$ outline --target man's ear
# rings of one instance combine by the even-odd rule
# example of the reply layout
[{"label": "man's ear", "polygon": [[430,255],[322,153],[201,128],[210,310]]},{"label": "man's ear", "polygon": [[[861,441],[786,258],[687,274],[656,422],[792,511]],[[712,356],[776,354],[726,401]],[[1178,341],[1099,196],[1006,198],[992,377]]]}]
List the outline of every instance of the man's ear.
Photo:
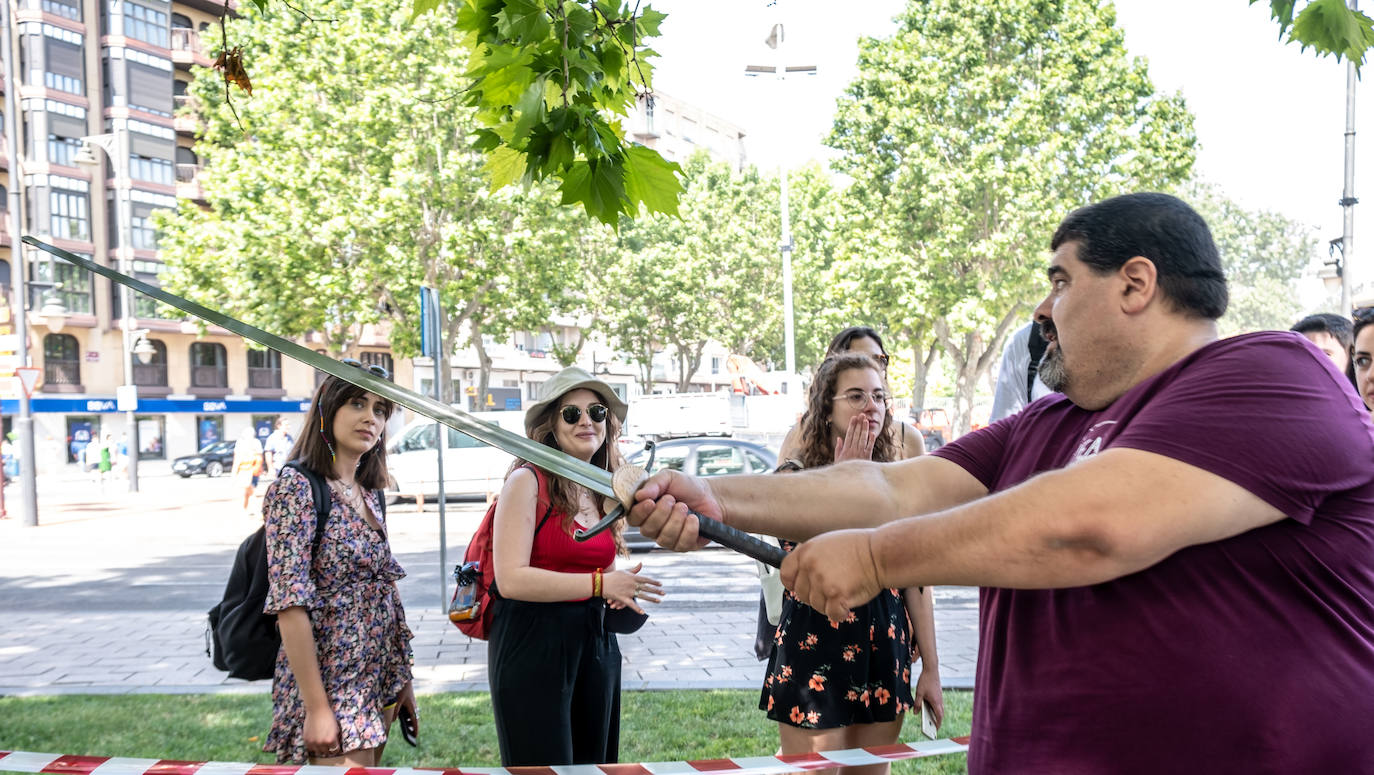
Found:
[{"label": "man's ear", "polygon": [[1121,291],[1122,311],[1130,314],[1141,312],[1158,296],[1159,292],[1157,269],[1152,260],[1141,256],[1135,256],[1124,263],[1117,272],[1122,282]]}]

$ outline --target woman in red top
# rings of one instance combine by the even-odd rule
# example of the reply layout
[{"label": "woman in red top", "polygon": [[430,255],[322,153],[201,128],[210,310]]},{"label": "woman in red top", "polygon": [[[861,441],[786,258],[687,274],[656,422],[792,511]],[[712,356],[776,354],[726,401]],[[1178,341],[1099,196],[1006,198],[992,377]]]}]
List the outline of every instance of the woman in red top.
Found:
[{"label": "woman in red top", "polygon": [[[623,522],[585,542],[574,541],[573,530],[591,526],[603,517],[602,499],[583,486],[547,472],[536,472],[519,460],[502,486],[493,524],[493,555],[496,592],[489,643],[489,684],[503,766],[593,764],[617,762],[621,657],[615,635],[603,627],[606,608],[629,608],[642,615],[638,601],[658,602],[662,592],[658,581],[639,575],[641,564],[627,570],[614,569],[616,554],[626,554],[621,534]],[[611,472],[623,462],[615,443],[628,408],[608,385],[574,366],[560,372],[544,384],[544,397],[527,411],[525,423],[528,437]],[[540,493],[539,478],[546,479],[546,493]]]}]

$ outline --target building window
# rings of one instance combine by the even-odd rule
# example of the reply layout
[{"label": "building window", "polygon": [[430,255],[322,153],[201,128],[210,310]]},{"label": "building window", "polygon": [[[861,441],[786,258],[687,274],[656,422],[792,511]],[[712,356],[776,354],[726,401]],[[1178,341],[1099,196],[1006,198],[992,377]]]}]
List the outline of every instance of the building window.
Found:
[{"label": "building window", "polygon": [[137,416],[136,420],[138,428],[139,460],[161,460],[166,458],[164,441],[165,435],[165,416]]},{"label": "building window", "polygon": [[91,239],[90,234],[88,201],[86,193],[59,189],[50,189],[50,231],[55,237],[72,240],[87,242]]},{"label": "building window", "polygon": [[[31,309],[41,309],[45,292],[51,289],[56,291],[61,302],[71,314],[93,314],[91,275],[88,271],[62,261],[44,261],[31,261],[30,266],[32,273],[29,284]],[[88,259],[90,255],[78,254]]]},{"label": "building window", "polygon": [[392,356],[385,352],[365,351],[360,353],[358,360],[366,366],[380,366],[386,370],[388,374],[394,375],[394,369]]},{"label": "building window", "polygon": [[173,109],[172,77],[170,72],[131,61],[126,61],[128,76],[128,106],[157,115],[171,117]]},{"label": "building window", "polygon": [[[132,263],[133,274],[135,278],[156,286],[161,287],[160,275],[165,271],[165,265],[158,261],[135,259]],[[166,317],[162,313],[165,308],[161,303],[151,297],[141,293],[134,293],[134,312],[136,317],[148,319]]]},{"label": "building window", "polygon": [[80,356],[77,340],[73,336],[66,334],[49,334],[44,337],[44,346],[45,386],[57,386],[80,385]]},{"label": "building window", "polygon": [[266,390],[282,388],[280,353],[270,349],[265,350],[249,349],[247,353],[248,375],[248,385],[250,389]]},{"label": "building window", "polygon": [[70,2],[67,0],[41,0],[41,9],[45,12],[76,21],[82,21],[82,16],[80,5],[78,2]]},{"label": "building window", "polygon": [[158,245],[158,236],[151,216],[131,216],[130,237],[131,244],[135,249],[148,250],[156,250]]},{"label": "building window", "polygon": [[148,339],[155,351],[148,363],[143,363],[135,356],[133,364],[133,384],[141,386],[164,387],[168,385],[167,359],[166,345],[163,341],[155,339]]},{"label": "building window", "polygon": [[190,347],[191,371],[191,386],[193,392],[196,388],[227,389],[227,358],[224,346],[217,343],[193,343]]},{"label": "building window", "polygon": [[164,48],[168,48],[168,14],[126,1],[123,2],[124,32],[126,36]]},{"label": "building window", "polygon": [[68,166],[75,166],[75,157],[82,146],[82,140],[75,138],[65,137],[54,134],[48,134],[48,159],[50,163]]},{"label": "building window", "polygon": [[[84,82],[84,66],[82,46],[75,41],[61,40],[44,35],[46,62],[43,77],[43,84],[48,88],[68,93],[81,95],[85,93]],[[77,33],[67,33],[78,37]]]},{"label": "building window", "polygon": [[131,153],[130,158],[130,176],[134,179],[168,185],[172,185],[174,181],[174,165],[169,159],[146,157]]}]

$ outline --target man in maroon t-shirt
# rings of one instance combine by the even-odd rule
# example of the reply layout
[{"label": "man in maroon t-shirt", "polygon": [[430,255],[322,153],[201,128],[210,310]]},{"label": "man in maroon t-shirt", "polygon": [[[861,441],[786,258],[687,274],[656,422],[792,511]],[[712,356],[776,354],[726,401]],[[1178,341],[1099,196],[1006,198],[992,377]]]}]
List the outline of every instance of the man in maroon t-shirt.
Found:
[{"label": "man in maroon t-shirt", "polygon": [[783,564],[783,579],[805,602],[837,619],[884,588],[948,583],[982,586],[971,772],[1374,772],[1374,515],[1374,428],[1347,381],[1319,350],[1293,333],[1266,332],[1219,340],[1215,322],[1226,310],[1227,292],[1216,249],[1204,221],[1182,201],[1162,194],[1134,194],[1088,206],[1066,217],[1051,241],[1050,292],[1035,313],[1050,344],[1038,373],[1059,393],[930,455],[894,464],[850,462],[783,478],[729,477],[705,481],[663,472],[643,486],[629,520],[664,545],[684,551],[700,544],[686,505],[748,531],[806,540]]}]

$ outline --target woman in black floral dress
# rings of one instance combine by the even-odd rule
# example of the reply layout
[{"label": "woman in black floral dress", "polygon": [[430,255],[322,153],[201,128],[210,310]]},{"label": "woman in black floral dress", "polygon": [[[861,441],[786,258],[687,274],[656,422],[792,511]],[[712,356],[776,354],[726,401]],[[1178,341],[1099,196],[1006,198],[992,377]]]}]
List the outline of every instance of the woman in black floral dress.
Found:
[{"label": "woman in black floral dress", "polygon": [[[760,700],[760,708],[779,724],[782,753],[791,754],[896,743],[906,711],[916,706],[911,687],[913,648],[918,645],[922,663],[916,694],[942,716],[943,708],[934,637],[933,608],[930,589],[885,590],[863,607],[851,610],[846,620],[835,623],[786,592]],[[898,456],[890,430],[889,400],[881,367],[866,354],[850,353],[828,357],[818,369],[808,395],[808,408],[801,421],[797,466],[813,468],[848,459],[895,460]],[[870,775],[887,772],[886,764],[852,769]]]},{"label": "woman in black floral dress", "polygon": [[[299,471],[284,468],[264,496],[269,589],[264,612],[276,613],[282,640],[273,678],[273,722],[263,747],[281,762],[376,767],[398,707],[416,714],[412,685],[410,635],[396,582],[406,574],[391,553],[379,499],[386,480],[385,425],[394,407],[390,401],[332,376],[318,387],[303,429],[290,455],[329,483],[331,509],[321,538],[315,542],[316,514],[310,481]],[[379,376],[387,376],[379,365],[370,367]]]}]

